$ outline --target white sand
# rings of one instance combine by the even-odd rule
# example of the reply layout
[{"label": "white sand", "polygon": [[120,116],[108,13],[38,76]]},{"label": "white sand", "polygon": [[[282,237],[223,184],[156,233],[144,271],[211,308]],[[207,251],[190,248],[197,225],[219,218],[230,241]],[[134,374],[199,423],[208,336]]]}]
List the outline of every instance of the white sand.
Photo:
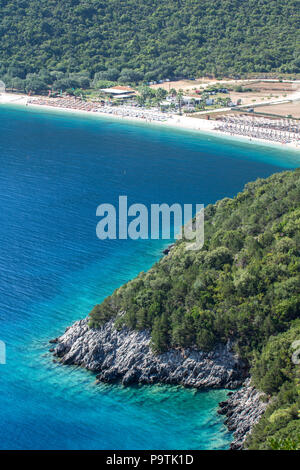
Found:
[{"label": "white sand", "polygon": [[0,95],[0,104],[15,104],[26,105],[27,101],[29,97],[25,95],[16,94],[2,93]]},{"label": "white sand", "polygon": [[263,145],[271,145],[276,147],[293,149],[300,151],[300,145],[294,142],[287,144],[278,143],[264,139],[253,138],[232,134],[228,134],[214,129],[215,123],[213,120],[201,119],[184,116],[175,115],[165,121],[159,121],[142,119],[137,117],[125,116],[120,116],[115,114],[111,114],[64,108],[28,103],[29,97],[25,95],[2,93],[0,96],[0,104],[9,104],[25,106],[29,108],[43,109],[56,112],[59,111],[72,113],[76,115],[81,114],[97,117],[105,117],[109,119],[119,119],[129,121],[133,121],[141,123],[155,125],[164,126],[195,131],[199,131],[204,133],[236,140],[240,140],[246,142],[255,144],[259,143]]}]

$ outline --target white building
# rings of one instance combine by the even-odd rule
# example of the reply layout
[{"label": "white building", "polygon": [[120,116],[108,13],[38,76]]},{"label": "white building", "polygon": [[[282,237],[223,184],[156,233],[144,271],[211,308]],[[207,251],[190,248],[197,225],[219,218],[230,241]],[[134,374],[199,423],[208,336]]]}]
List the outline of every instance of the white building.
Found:
[{"label": "white building", "polygon": [[135,90],[130,87],[122,86],[116,86],[114,87],[101,89],[100,91],[105,94],[109,96],[111,96],[118,99],[125,99],[134,97],[136,94]]}]

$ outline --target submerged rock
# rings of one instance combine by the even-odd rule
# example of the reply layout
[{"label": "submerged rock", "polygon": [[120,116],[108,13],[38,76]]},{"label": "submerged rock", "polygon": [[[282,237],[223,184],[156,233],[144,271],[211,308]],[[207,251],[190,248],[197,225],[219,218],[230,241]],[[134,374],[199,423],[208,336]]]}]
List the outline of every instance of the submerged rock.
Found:
[{"label": "submerged rock", "polygon": [[50,344],[54,344],[58,342],[58,338],[56,338],[49,341]]},{"label": "submerged rock", "polygon": [[151,384],[156,383],[181,384],[185,386],[200,388],[225,388],[234,389],[240,386],[245,378],[244,364],[231,351],[230,344],[220,345],[212,352],[205,352],[192,349],[174,349],[162,354],[154,354],[150,348],[150,333],[146,331],[136,331],[125,328],[119,331],[114,328],[114,322],[110,321],[98,329],[89,329],[88,324],[88,318],[78,321],[68,328],[62,336],[57,339],[57,345],[54,350],[54,355],[60,358],[62,363],[78,365],[97,373],[97,380],[105,382],[121,382],[125,385],[136,383]]},{"label": "submerged rock", "polygon": [[228,400],[220,403],[218,413],[226,416],[225,424],[232,433],[233,431],[234,439],[230,447],[233,450],[239,450],[243,449],[245,440],[255,424],[257,424],[260,418],[266,409],[268,403],[263,402],[262,399],[263,393],[255,389],[251,384],[251,380],[247,379],[241,389],[231,394]]}]

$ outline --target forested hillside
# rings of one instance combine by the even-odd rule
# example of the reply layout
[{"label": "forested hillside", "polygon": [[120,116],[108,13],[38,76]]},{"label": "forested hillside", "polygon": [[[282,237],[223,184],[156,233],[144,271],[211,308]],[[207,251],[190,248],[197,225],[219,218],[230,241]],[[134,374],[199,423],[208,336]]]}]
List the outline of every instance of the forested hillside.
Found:
[{"label": "forested hillside", "polygon": [[151,329],[154,350],[163,351],[170,347],[195,345],[200,349],[210,350],[218,342],[225,342],[229,339],[233,340],[240,355],[248,359],[263,346],[271,335],[288,330],[291,321],[299,317],[300,306],[300,170],[276,174],[265,180],[261,179],[246,185],[245,190],[232,199],[226,198],[213,205],[208,205],[205,210],[205,243],[203,249],[196,251],[186,250],[186,243],[182,240],[177,242],[171,252],[146,273],[142,273],[137,278],[120,288],[102,304],[95,307],[91,314],[91,325],[95,327],[120,312],[124,313],[118,317],[118,323],[127,325],[134,329]]},{"label": "forested hillside", "polygon": [[139,81],[177,77],[192,77],[203,74],[244,74],[250,72],[268,72],[295,73],[300,72],[300,45],[299,38],[300,16],[300,0],[104,0],[0,0],[1,15],[0,20],[0,75],[7,80],[12,78],[25,79],[27,74],[40,73],[41,78],[54,71],[65,73],[85,71],[90,79],[99,72],[99,78],[127,83]]},{"label": "forested hillside", "polygon": [[246,185],[245,189],[233,199],[226,198],[205,208],[205,243],[203,249],[198,251],[186,251],[186,241],[178,241],[171,252],[146,273],[141,273],[137,278],[123,286],[90,313],[90,327],[97,327],[112,317],[116,319],[116,327],[125,325],[135,329],[150,329],[152,336],[152,347],[157,353],[171,348],[191,346],[203,350],[212,350],[217,343],[231,341],[236,351],[249,365],[254,382],[270,398],[274,398],[264,417],[256,428],[248,442],[250,448],[291,447],[300,445],[300,366],[292,362],[293,342],[300,338],[300,168],[294,171],[275,174],[265,180],[261,179]]}]

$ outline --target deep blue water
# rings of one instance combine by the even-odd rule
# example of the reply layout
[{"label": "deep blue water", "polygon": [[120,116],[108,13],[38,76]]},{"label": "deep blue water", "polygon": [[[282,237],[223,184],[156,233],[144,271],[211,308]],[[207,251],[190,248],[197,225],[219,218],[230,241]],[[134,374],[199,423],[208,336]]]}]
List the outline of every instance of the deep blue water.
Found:
[{"label": "deep blue water", "polygon": [[197,392],[176,387],[159,386],[128,388],[106,385],[95,386],[93,375],[83,370],[58,365],[52,362],[48,341],[59,334],[72,322],[87,315],[92,307],[116,288],[150,266],[160,257],[165,241],[99,241],[96,236],[96,207],[102,202],[117,203],[118,195],[127,195],[129,203],[209,203],[226,196],[232,196],[242,189],[245,183],[258,177],[265,177],[277,171],[298,166],[300,160],[296,153],[209,137],[190,132],[137,125],[95,117],[82,117],[0,106],[0,339],[7,344],[7,365],[0,365],[0,449],[222,449],[228,447],[231,437],[223,423],[223,418],[216,414],[217,404],[226,397],[226,391]]}]

